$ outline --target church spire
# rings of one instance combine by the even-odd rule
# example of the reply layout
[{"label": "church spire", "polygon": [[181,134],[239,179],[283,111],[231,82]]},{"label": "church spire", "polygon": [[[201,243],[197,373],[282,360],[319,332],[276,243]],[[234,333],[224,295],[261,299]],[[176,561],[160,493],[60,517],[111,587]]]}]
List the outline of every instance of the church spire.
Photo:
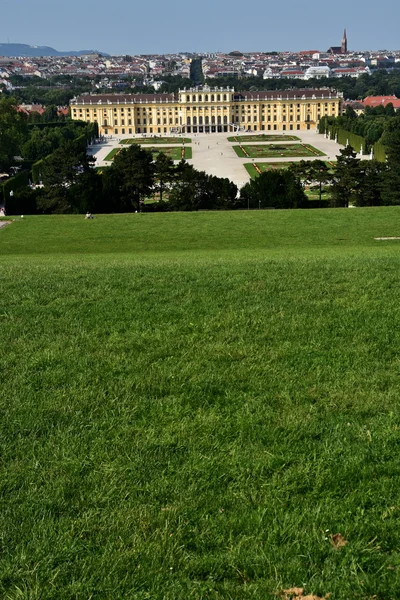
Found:
[{"label": "church spire", "polygon": [[344,30],[341,47],[341,52],[342,54],[346,54],[347,52],[347,40],[346,27]]}]

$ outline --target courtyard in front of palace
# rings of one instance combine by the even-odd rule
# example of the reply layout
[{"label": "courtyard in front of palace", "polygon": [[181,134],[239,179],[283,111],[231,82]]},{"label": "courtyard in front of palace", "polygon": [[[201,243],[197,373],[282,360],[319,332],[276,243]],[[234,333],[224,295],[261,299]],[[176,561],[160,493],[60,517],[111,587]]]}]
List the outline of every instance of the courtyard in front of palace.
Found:
[{"label": "courtyard in front of palace", "polygon": [[[240,188],[251,179],[245,165],[251,163],[261,164],[265,162],[272,163],[280,163],[319,159],[326,161],[335,161],[342,146],[334,141],[314,131],[294,131],[292,140],[288,140],[288,131],[281,134],[264,136],[260,132],[258,136],[254,132],[233,134],[220,133],[204,134],[194,134],[182,136],[169,134],[164,146],[170,148],[183,149],[182,155],[191,155],[187,162],[199,170],[215,176],[228,178]],[[96,158],[95,167],[103,167],[111,165],[111,161],[105,159],[116,154],[121,149],[129,147],[126,142],[127,137],[111,136],[89,147],[88,152]],[[129,136],[129,142],[135,142],[135,136],[146,150],[155,145],[157,150],[162,151],[163,147],[161,136],[148,136],[143,140],[143,135]],[[259,148],[264,145],[268,158],[253,158],[252,146]],[[303,145],[305,151],[302,158],[298,151],[299,145]],[[244,148],[244,152],[238,151],[244,156],[238,156],[237,146]],[[291,145],[298,147],[296,151],[291,152]],[[192,152],[186,152],[190,148]],[[310,148],[317,151],[309,151]],[[281,146],[282,152],[278,151]]]}]

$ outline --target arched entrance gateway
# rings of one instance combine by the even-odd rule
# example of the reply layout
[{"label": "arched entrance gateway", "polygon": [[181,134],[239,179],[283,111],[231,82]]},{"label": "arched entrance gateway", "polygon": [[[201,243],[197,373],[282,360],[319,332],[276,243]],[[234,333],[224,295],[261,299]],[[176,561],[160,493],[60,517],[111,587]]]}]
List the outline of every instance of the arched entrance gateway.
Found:
[{"label": "arched entrance gateway", "polygon": [[334,90],[325,89],[297,89],[281,91],[235,92],[234,88],[211,88],[206,86],[181,90],[174,94],[91,94],[77,97],[70,101],[72,119],[97,123],[100,135],[112,134],[128,136],[134,134],[160,135],[172,133],[225,133],[241,131],[274,131],[315,129],[321,116],[339,116],[342,111],[343,94]]}]

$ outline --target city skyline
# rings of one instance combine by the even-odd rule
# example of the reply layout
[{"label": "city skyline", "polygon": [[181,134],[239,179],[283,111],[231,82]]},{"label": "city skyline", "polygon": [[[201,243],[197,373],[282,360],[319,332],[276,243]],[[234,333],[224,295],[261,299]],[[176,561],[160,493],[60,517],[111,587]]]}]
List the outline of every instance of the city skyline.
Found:
[{"label": "city skyline", "polygon": [[[400,50],[400,41],[397,30],[397,19],[400,15],[399,3],[389,0],[385,6],[386,11],[377,11],[371,0],[366,0],[362,7],[362,13],[357,5],[346,6],[346,11],[332,13],[331,9],[314,1],[308,3],[306,13],[303,6],[293,0],[287,0],[284,15],[280,5],[267,6],[259,0],[252,3],[252,12],[246,15],[241,4],[224,0],[216,4],[206,0],[200,9],[178,0],[166,4],[158,0],[153,1],[151,15],[146,4],[133,6],[125,0],[111,7],[109,2],[99,0],[95,3],[87,4],[72,0],[67,5],[63,4],[47,0],[37,0],[34,7],[26,0],[0,0],[1,21],[0,26],[0,43],[23,43],[41,46],[50,46],[60,51],[90,49],[103,51],[112,55],[125,54],[171,54],[181,52],[203,53],[239,50],[243,52],[319,50],[324,52],[331,46],[340,46],[343,30],[347,29],[349,51],[382,50]],[[21,18],[25,13],[29,18]]]}]

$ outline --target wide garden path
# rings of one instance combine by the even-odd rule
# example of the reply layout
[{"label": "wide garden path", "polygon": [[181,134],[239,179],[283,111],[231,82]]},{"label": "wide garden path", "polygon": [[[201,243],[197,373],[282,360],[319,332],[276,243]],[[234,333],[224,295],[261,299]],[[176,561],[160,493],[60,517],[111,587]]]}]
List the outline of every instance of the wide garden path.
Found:
[{"label": "wide garden path", "polygon": [[[265,162],[292,162],[301,160],[302,158],[287,157],[265,158],[254,160],[250,158],[239,158],[232,148],[238,142],[229,142],[227,137],[233,137],[233,133],[216,133],[212,134],[196,134],[186,135],[193,141],[186,145],[192,148],[193,158],[186,161],[197,169],[216,176],[228,178],[240,188],[251,179],[243,164],[254,162],[260,163]],[[343,146],[313,131],[293,132],[283,132],[287,135],[293,135],[301,139],[301,143],[309,144],[324,152],[326,156],[307,157],[302,160],[313,160],[317,159],[334,161]],[[96,157],[96,166],[105,166],[110,165],[104,159],[114,147],[127,147],[120,144],[120,137],[111,137],[101,144],[89,147],[89,152]],[[247,134],[243,133],[239,134],[243,141],[241,143],[247,145],[265,143],[275,143],[275,139],[268,142],[245,141],[246,137],[254,136],[254,132]],[[300,142],[292,141],[279,142],[280,135],[276,134],[276,143],[294,144]],[[162,149],[162,145],[157,143],[157,148]],[[177,135],[177,145],[181,145]],[[167,146],[175,145],[168,142]],[[271,132],[262,132],[266,134]]]}]

